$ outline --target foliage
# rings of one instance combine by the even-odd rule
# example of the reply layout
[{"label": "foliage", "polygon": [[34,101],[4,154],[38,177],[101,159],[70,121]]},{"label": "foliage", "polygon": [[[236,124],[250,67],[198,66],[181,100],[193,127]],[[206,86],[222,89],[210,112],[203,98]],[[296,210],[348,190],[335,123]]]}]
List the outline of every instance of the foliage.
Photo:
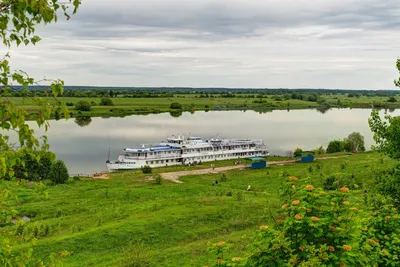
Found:
[{"label": "foliage", "polygon": [[296,149],[293,155],[295,157],[300,157],[302,154],[303,150],[300,148],[296,148]]},{"label": "foliage", "polygon": [[69,175],[67,167],[66,167],[64,162],[60,160],[56,160],[58,161],[55,161],[51,168],[49,175],[48,175],[50,180],[55,184],[62,184],[66,183],[69,178]]},{"label": "foliage", "polygon": [[374,175],[374,190],[381,195],[382,195],[389,199],[394,205],[394,206],[400,210],[400,171],[399,166],[395,168],[376,172]]},{"label": "foliage", "polygon": [[365,151],[364,138],[359,132],[352,132],[345,140],[345,150],[349,152],[363,152]]},{"label": "foliage", "polygon": [[373,138],[376,144],[374,148],[382,152],[388,156],[394,159],[400,159],[400,116],[393,117],[389,115],[385,112],[384,120],[382,120],[377,110],[373,109],[370,116],[369,121],[369,125],[373,134]]},{"label": "foliage", "polygon": [[389,98],[387,102],[391,102],[392,103],[397,102],[397,99],[393,96],[389,97]]},{"label": "foliage", "polygon": [[326,152],[328,153],[332,153],[343,152],[344,150],[345,143],[344,141],[336,140],[332,140],[328,145]]},{"label": "foliage", "polygon": [[123,252],[123,256],[120,261],[118,265],[118,266],[125,267],[142,267],[151,266],[149,258],[149,254],[147,249],[146,249],[142,243],[138,243],[140,244],[131,244],[126,247]]},{"label": "foliage", "polygon": [[20,160],[19,165],[14,167],[14,176],[19,179],[26,179],[30,181],[39,181],[47,179],[50,170],[53,163],[55,159],[55,154],[50,152],[44,151],[40,151],[33,155],[28,149],[22,149],[17,152],[17,154]]},{"label": "foliage", "polygon": [[325,154],[326,152],[324,148],[322,147],[324,146],[321,146],[316,149],[312,151],[314,152],[318,155]]},{"label": "foliage", "polygon": [[225,173],[223,174],[222,175],[220,179],[221,182],[226,182],[228,180],[226,174]]},{"label": "foliage", "polygon": [[[17,106],[9,99],[12,86],[20,86],[20,96],[24,97],[31,105],[37,107],[36,123],[39,127],[44,126],[46,131],[49,126],[48,121],[52,113],[60,115],[62,112],[66,118],[69,114],[66,106],[56,98],[64,92],[64,82],[60,80],[44,80],[49,83],[50,94],[56,100],[52,102],[36,97],[34,92],[28,90],[28,86],[39,83],[23,71],[11,71],[10,56],[8,52],[0,61],[0,127],[1,131],[0,138],[0,177],[14,178],[16,171],[19,167],[30,168],[25,160],[29,159],[32,163],[45,166],[51,161],[50,157],[41,161],[38,151],[45,151],[49,149],[45,136],[41,142],[35,137],[34,132],[25,121],[28,114],[27,110]],[[69,20],[68,7],[72,4],[74,9],[71,13],[75,13],[80,4],[79,0],[71,0],[61,1],[57,0],[47,1],[13,1],[3,0],[0,4],[0,37],[7,51],[13,44],[20,45],[36,44],[41,38],[35,34],[35,28],[40,24],[49,24],[57,21],[57,12],[62,11]],[[53,254],[39,260],[32,257],[32,250],[29,245],[30,237],[22,233],[18,235],[2,230],[0,245],[0,265],[5,266],[31,266],[60,265],[60,259],[68,253],[61,252],[57,254]],[[9,224],[12,218],[16,218],[17,214],[14,208],[15,201],[10,202],[11,192],[1,184],[0,192],[0,221],[4,224]],[[17,133],[20,150],[24,151],[24,157],[9,141],[8,131],[12,131]],[[13,248],[17,240],[26,247],[17,251]],[[38,176],[46,176],[46,170],[38,170]]]},{"label": "foliage", "polygon": [[112,106],[113,104],[113,103],[111,99],[106,97],[103,97],[100,102],[100,105],[103,106]]},{"label": "foliage", "polygon": [[146,165],[142,167],[141,166],[142,173],[145,174],[151,174],[152,172],[152,168],[150,166]]},{"label": "foliage", "polygon": [[181,104],[177,102],[173,102],[172,104],[171,102],[170,108],[173,109],[182,109],[182,105]]},{"label": "foliage", "polygon": [[363,266],[398,266],[400,262],[398,257],[400,249],[399,228],[399,217],[395,210],[386,208],[377,210],[373,215],[373,220],[362,220],[361,212],[348,201],[349,188],[343,187],[335,191],[325,192],[315,187],[306,181],[303,185],[297,177],[292,176],[285,181],[281,192],[283,203],[279,217],[274,218],[275,226],[260,225],[255,241],[250,247],[250,254],[245,257],[235,257],[231,259],[224,258],[223,248],[226,244],[222,242],[213,245],[211,249],[216,252],[217,260],[215,266]]},{"label": "foliage", "polygon": [[159,185],[163,184],[163,177],[162,179],[161,175],[157,174],[154,179],[155,184]]},{"label": "foliage", "polygon": [[91,106],[89,102],[88,101],[80,100],[82,101],[78,101],[75,105],[75,109],[81,111],[89,111],[91,110]]}]

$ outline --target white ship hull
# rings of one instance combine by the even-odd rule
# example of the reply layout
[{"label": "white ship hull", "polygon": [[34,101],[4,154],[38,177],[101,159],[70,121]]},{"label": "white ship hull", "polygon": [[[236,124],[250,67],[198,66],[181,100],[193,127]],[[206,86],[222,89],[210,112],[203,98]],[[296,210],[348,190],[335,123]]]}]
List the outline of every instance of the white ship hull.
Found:
[{"label": "white ship hull", "polygon": [[237,139],[222,139],[224,140],[215,139],[204,141],[198,137],[191,137],[186,140],[180,137],[168,138],[166,142],[162,142],[158,145],[147,148],[133,149],[125,148],[126,154],[120,155],[116,161],[107,161],[107,167],[109,172],[121,170],[132,170],[139,169],[145,166],[155,167],[159,167],[207,162],[222,160],[228,160],[259,156],[260,157],[269,155],[268,150],[261,140]]}]

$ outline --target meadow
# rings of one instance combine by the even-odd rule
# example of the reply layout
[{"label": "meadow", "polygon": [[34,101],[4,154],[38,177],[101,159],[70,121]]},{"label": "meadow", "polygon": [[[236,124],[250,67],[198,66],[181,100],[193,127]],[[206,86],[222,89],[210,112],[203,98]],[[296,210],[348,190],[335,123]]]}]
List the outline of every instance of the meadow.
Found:
[{"label": "meadow", "polygon": [[[346,108],[370,108],[374,105],[379,107],[390,108],[398,108],[400,102],[388,103],[388,97],[382,96],[367,96],[363,95],[349,98],[346,94],[339,94],[325,95],[321,96],[317,102],[294,99],[286,99],[281,95],[269,95],[262,98],[253,97],[256,95],[240,95],[233,97],[202,97],[198,94],[178,94],[171,97],[135,98],[116,97],[112,98],[113,106],[99,106],[101,97],[64,97],[60,98],[63,102],[75,104],[79,101],[83,100],[92,104],[91,111],[76,111],[73,105],[68,108],[72,112],[72,116],[90,116],[94,117],[105,116],[124,116],[136,114],[144,114],[168,112],[172,112],[178,117],[180,111],[213,110],[254,110],[262,112],[283,109],[301,109],[318,108],[322,110],[328,109],[333,107]],[[21,97],[10,97],[10,100],[18,106],[25,108],[29,113],[34,113],[37,109],[29,99],[25,99]],[[182,104],[182,109],[171,109],[170,104],[176,102]],[[52,98],[43,98],[53,102]],[[399,96],[396,100],[400,101]]]},{"label": "meadow", "polygon": [[[225,173],[227,181],[221,182],[222,173],[181,177],[182,184],[166,181],[158,185],[151,179],[159,173],[173,171],[209,167],[204,165],[193,167],[173,167],[153,169],[153,174],[143,174],[139,171],[112,173],[109,180],[102,180],[87,178],[71,179],[66,185],[47,185],[48,198],[43,197],[42,190],[32,184],[27,184],[16,187],[8,184],[19,197],[18,211],[21,216],[29,216],[31,220],[22,231],[38,236],[34,251],[35,256],[42,257],[51,253],[65,250],[73,253],[65,259],[65,266],[198,266],[211,265],[215,260],[215,256],[208,253],[208,248],[211,243],[222,241],[233,244],[228,256],[242,256],[260,225],[273,225],[272,215],[283,205],[277,194],[282,181],[292,174],[318,187],[322,186],[326,178],[332,175],[346,177],[351,189],[350,201],[355,204],[361,211],[364,207],[363,188],[370,188],[373,182],[372,169],[387,169],[396,165],[396,161],[374,152],[369,152],[303,164],[272,165],[260,170],[233,170]],[[226,166],[233,162],[218,162],[217,166]],[[216,180],[220,181],[218,186],[210,185]],[[246,191],[248,184],[251,184],[251,192]],[[283,160],[286,158],[271,158],[270,160]]]}]

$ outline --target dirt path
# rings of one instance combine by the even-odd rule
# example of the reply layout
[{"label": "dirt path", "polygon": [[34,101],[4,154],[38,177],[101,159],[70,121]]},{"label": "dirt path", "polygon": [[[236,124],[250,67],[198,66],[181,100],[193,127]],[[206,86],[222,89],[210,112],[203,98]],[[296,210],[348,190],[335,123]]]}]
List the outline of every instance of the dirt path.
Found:
[{"label": "dirt path", "polygon": [[[191,175],[213,174],[227,171],[237,169],[243,169],[247,166],[243,165],[230,166],[215,168],[214,170],[210,168],[204,169],[195,170],[183,171],[174,172],[162,173],[160,174],[163,179],[170,180],[177,183],[184,183],[178,179],[181,177]],[[294,160],[288,160],[286,161],[271,161],[266,163],[269,165],[278,165],[293,164],[297,162]],[[318,158],[314,160],[316,161],[321,160],[325,160],[338,158],[349,157],[347,156],[339,156],[335,157],[328,157]]]}]

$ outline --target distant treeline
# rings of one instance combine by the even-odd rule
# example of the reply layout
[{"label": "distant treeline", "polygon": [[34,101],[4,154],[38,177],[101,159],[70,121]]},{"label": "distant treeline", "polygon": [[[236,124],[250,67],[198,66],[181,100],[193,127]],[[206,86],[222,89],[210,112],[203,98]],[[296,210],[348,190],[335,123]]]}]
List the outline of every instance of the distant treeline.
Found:
[{"label": "distant treeline", "polygon": [[[391,96],[400,95],[400,90],[371,90],[325,89],[296,89],[274,88],[257,89],[247,88],[194,88],[172,87],[147,87],[143,88],[133,87],[98,87],[76,86],[65,86],[64,97],[102,97],[106,96],[113,97],[131,97],[135,98],[158,97],[171,97],[178,94],[198,94],[202,97],[212,97],[216,95],[219,97],[235,97],[246,94],[261,97],[265,95],[292,95],[292,99],[297,99],[293,95],[300,95],[304,94],[313,95],[338,95],[336,94],[347,95],[350,97],[371,96]],[[50,92],[50,88],[43,86],[31,86],[29,89],[39,96],[46,96]],[[24,96],[23,87],[14,87],[8,91],[10,96]]]}]

